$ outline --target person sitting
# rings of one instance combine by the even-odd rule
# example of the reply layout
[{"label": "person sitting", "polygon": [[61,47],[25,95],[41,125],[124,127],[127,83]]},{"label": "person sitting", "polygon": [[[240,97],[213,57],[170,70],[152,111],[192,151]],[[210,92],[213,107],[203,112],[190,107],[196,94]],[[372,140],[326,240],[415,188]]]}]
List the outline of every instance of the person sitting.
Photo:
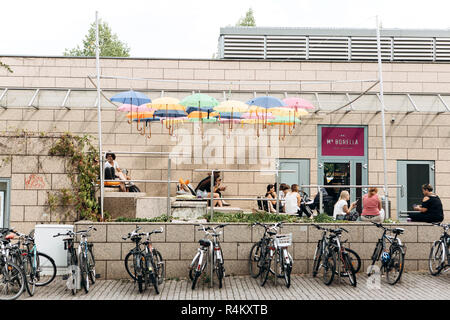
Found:
[{"label": "person sitting", "polygon": [[179,181],[179,183],[177,185],[177,195],[191,195],[196,196],[196,194],[194,190],[191,185],[189,180],[184,180],[180,178]]},{"label": "person sitting", "polygon": [[444,218],[443,210],[443,206],[441,201],[439,197],[433,192],[433,187],[429,184],[425,184],[421,186],[424,197],[421,205],[417,205],[413,207],[414,210],[419,212],[409,213],[408,215],[412,222],[426,222],[430,223],[435,222],[442,222]]},{"label": "person sitting", "polygon": [[[219,197],[222,198],[222,192],[226,190],[226,186],[221,186],[222,179],[220,176],[213,182],[215,182],[215,186],[214,191],[215,193],[219,194]],[[223,206],[229,206],[231,205],[223,200],[221,200]]]},{"label": "person sitting", "polygon": [[276,208],[275,210],[276,204],[276,196],[275,187],[273,184],[269,184],[268,186],[267,184],[267,191],[264,198],[273,199],[275,200],[267,200],[267,211],[271,213],[276,213]]},{"label": "person sitting", "polygon": [[[119,165],[117,161],[115,161],[116,157],[117,156],[113,153],[106,153],[106,159],[105,166],[104,166],[106,171],[107,168],[114,168],[114,172],[115,176],[119,180],[124,180],[122,181],[131,180],[131,178],[123,172]],[[124,181],[122,184],[121,182],[119,188],[121,192],[125,192],[127,191]]]},{"label": "person sitting", "polygon": [[[195,189],[196,195],[201,198],[208,199],[211,197],[211,174],[208,174],[208,176],[199,182],[199,183]],[[214,208],[216,206],[223,207],[223,204],[221,200],[214,200],[213,203]],[[220,176],[220,171],[214,171],[214,181],[216,181]],[[220,197],[219,193],[215,192],[213,192],[213,198],[216,198],[214,199],[220,198]]]},{"label": "person sitting", "polygon": [[348,202],[346,202],[350,199],[350,195],[348,191],[344,190],[340,194],[339,200],[335,203],[333,214],[333,218],[336,220],[345,220],[345,216],[350,215],[351,210],[352,210],[356,207],[357,203],[357,201],[351,203],[350,207],[348,207]]},{"label": "person sitting", "polygon": [[384,219],[382,215],[380,214],[382,209],[382,205],[380,200],[377,194],[378,190],[375,186],[368,189],[368,194],[363,195],[363,210],[360,218],[362,222],[363,221],[369,221],[377,223],[382,223]]},{"label": "person sitting", "polygon": [[[301,197],[299,193],[299,188],[297,184],[293,184],[290,189],[290,192],[287,193],[285,197],[285,213],[290,214],[296,214],[300,216],[302,216],[303,212],[300,208],[301,202]],[[312,215],[308,215],[309,218]]]}]

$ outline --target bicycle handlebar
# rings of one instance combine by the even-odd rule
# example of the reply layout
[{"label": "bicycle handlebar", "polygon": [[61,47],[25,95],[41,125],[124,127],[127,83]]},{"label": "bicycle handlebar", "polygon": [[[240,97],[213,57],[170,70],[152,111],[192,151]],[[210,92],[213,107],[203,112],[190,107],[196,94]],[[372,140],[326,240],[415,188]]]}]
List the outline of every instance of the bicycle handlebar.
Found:
[{"label": "bicycle handlebar", "polygon": [[161,227],[150,232],[148,232],[138,233],[136,232],[143,228],[141,227],[137,227],[133,232],[129,233],[128,234],[126,237],[122,237],[123,240],[127,240],[129,238],[136,236],[145,236],[148,238],[149,238],[151,234],[162,233],[163,233],[163,227]]}]

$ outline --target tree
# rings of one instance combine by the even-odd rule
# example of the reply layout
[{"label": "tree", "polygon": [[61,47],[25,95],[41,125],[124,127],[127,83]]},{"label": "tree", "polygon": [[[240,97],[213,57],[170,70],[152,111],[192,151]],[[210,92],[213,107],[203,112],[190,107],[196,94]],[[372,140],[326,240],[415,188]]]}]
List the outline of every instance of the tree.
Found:
[{"label": "tree", "polygon": [[252,26],[252,27],[256,26],[255,19],[253,15],[253,11],[252,8],[249,8],[249,9],[246,13],[245,17],[241,17],[237,23],[236,26]]},{"label": "tree", "polygon": [[[100,56],[117,57],[130,57],[129,53],[130,49],[127,44],[119,40],[116,34],[112,33],[111,29],[106,22],[99,22],[99,38]],[[95,45],[96,39],[96,25],[94,21],[91,25],[81,47],[78,44],[76,48],[70,49],[65,49],[64,56],[75,56],[90,57],[96,55],[96,49]]]}]

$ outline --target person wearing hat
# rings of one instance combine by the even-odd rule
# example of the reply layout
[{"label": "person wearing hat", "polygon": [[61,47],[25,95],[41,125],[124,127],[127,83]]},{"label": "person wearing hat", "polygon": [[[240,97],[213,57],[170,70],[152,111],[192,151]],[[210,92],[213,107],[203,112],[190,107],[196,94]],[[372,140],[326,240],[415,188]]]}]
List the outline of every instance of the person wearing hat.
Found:
[{"label": "person wearing hat", "polygon": [[[104,167],[107,168],[114,168],[115,176],[120,180],[131,180],[131,178],[123,172],[119,165],[117,161],[115,161],[116,157],[117,156],[113,153],[106,153],[106,160],[107,160]],[[122,192],[126,192],[127,190],[125,184],[126,183],[120,183],[120,191]]]}]

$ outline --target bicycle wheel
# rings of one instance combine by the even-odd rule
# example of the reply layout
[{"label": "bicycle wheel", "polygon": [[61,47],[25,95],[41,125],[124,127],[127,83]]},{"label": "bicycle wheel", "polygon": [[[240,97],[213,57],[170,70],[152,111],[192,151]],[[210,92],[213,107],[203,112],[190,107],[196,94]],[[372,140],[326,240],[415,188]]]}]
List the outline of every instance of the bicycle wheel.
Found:
[{"label": "bicycle wheel", "polygon": [[192,284],[191,289],[194,290],[197,283],[199,276],[200,278],[201,272],[197,271],[195,271],[195,275],[194,273],[192,280]]},{"label": "bicycle wheel", "polygon": [[84,288],[86,294],[87,293],[89,292],[89,282],[88,267],[87,256],[86,258],[84,254],[82,251],[79,255],[79,259],[80,277],[81,287]]},{"label": "bicycle wheel", "polygon": [[95,260],[93,253],[91,248],[89,248],[87,252],[87,259],[88,275],[90,280],[92,284],[95,284],[96,279]]},{"label": "bicycle wheel", "polygon": [[375,271],[375,270],[373,267],[376,262],[377,261],[379,260],[382,250],[383,245],[382,244],[380,241],[378,241],[371,258],[372,262],[368,269],[367,275],[370,277]]},{"label": "bicycle wheel", "polygon": [[140,253],[133,253],[133,267],[135,278],[138,284],[138,289],[141,294],[146,288],[147,286],[147,281],[145,275],[146,274],[144,269],[143,266],[145,266],[145,257]]},{"label": "bicycle wheel", "polygon": [[[285,283],[286,287],[289,288],[291,283],[291,276],[292,266],[292,262],[290,259],[287,263],[283,258],[283,271]],[[287,249],[283,249],[286,250],[287,252]],[[288,254],[288,252],[285,253]]]},{"label": "bicycle wheel", "polygon": [[0,300],[14,300],[18,298],[22,294],[25,289],[25,285],[26,279],[24,273],[19,266],[9,261],[5,262],[7,263],[2,263],[0,274]]},{"label": "bicycle wheel", "polygon": [[434,276],[435,276],[439,275],[442,270],[445,263],[445,244],[440,239],[439,241],[435,241],[430,251],[428,262],[430,274]]},{"label": "bicycle wheel", "polygon": [[349,278],[350,284],[355,287],[356,287],[357,283],[356,277],[356,273],[352,263],[352,259],[351,258],[347,252],[343,252],[344,267],[345,271]]},{"label": "bicycle wheel", "polygon": [[261,264],[262,264],[261,268],[261,272],[260,277],[261,275],[260,281],[260,285],[263,286],[264,286],[267,281],[271,266],[272,259],[269,254],[268,251],[265,255]]},{"label": "bicycle wheel", "polygon": [[25,286],[26,290],[30,296],[33,296],[35,292],[36,282],[35,270],[33,267],[32,261],[31,260],[32,256],[28,255],[23,259],[23,265],[22,265],[25,276]]},{"label": "bicycle wheel", "polygon": [[78,264],[78,259],[76,253],[73,251],[71,254],[70,261],[71,261],[70,265],[71,271],[71,289],[72,295],[75,295],[77,290],[79,287],[79,276],[80,276],[78,272],[79,271]]},{"label": "bicycle wheel", "polygon": [[37,263],[36,276],[37,280],[36,282],[36,286],[44,286],[49,284],[55,279],[57,271],[56,265],[53,259],[49,256],[41,252],[37,252]]},{"label": "bicycle wheel", "polygon": [[326,249],[323,256],[323,280],[324,284],[329,285],[332,283],[336,270],[336,254],[334,250]]},{"label": "bicycle wheel", "polygon": [[386,271],[386,277],[389,284],[393,285],[397,283],[400,279],[403,271],[404,265],[404,252],[402,248],[398,246],[391,246],[390,251],[390,260],[387,266]]},{"label": "bicycle wheel", "polygon": [[355,274],[358,273],[361,267],[361,260],[359,256],[355,251],[348,248],[345,248],[345,250],[348,254],[349,257],[351,261],[351,263],[355,272]]},{"label": "bicycle wheel", "polygon": [[322,240],[319,240],[315,250],[313,262],[312,276],[315,277],[316,277],[320,267],[322,256]]},{"label": "bicycle wheel", "polygon": [[203,257],[200,267],[197,265],[199,264],[198,261],[200,258],[200,256],[197,258],[194,264],[193,269],[190,269],[190,277],[192,280],[192,290],[194,290],[197,282],[200,276],[205,269],[207,265],[208,255],[205,254]]},{"label": "bicycle wheel", "polygon": [[156,295],[157,294],[159,294],[159,283],[157,275],[156,265],[153,259],[149,254],[146,258],[147,267],[146,274],[148,274],[149,284],[152,283],[154,287]]},{"label": "bicycle wheel", "polygon": [[223,260],[223,254],[221,248],[220,251],[220,259],[216,255],[215,262],[215,268],[219,283],[219,289],[221,289],[223,285],[223,280],[225,273],[224,265]]},{"label": "bicycle wheel", "polygon": [[253,245],[250,251],[249,260],[249,271],[250,275],[254,278],[257,278],[260,274],[261,271],[259,265],[260,260],[261,256],[262,247],[261,246],[261,242],[258,242]]},{"label": "bicycle wheel", "polygon": [[160,285],[164,282],[165,274],[165,263],[160,252],[155,249],[153,251],[153,257],[155,262],[156,268],[156,272],[158,280],[158,284]]},{"label": "bicycle wheel", "polygon": [[130,251],[126,256],[124,260],[125,268],[130,277],[135,281],[137,280],[136,274],[135,273],[135,269],[134,264],[135,266],[133,255],[134,251]]}]

